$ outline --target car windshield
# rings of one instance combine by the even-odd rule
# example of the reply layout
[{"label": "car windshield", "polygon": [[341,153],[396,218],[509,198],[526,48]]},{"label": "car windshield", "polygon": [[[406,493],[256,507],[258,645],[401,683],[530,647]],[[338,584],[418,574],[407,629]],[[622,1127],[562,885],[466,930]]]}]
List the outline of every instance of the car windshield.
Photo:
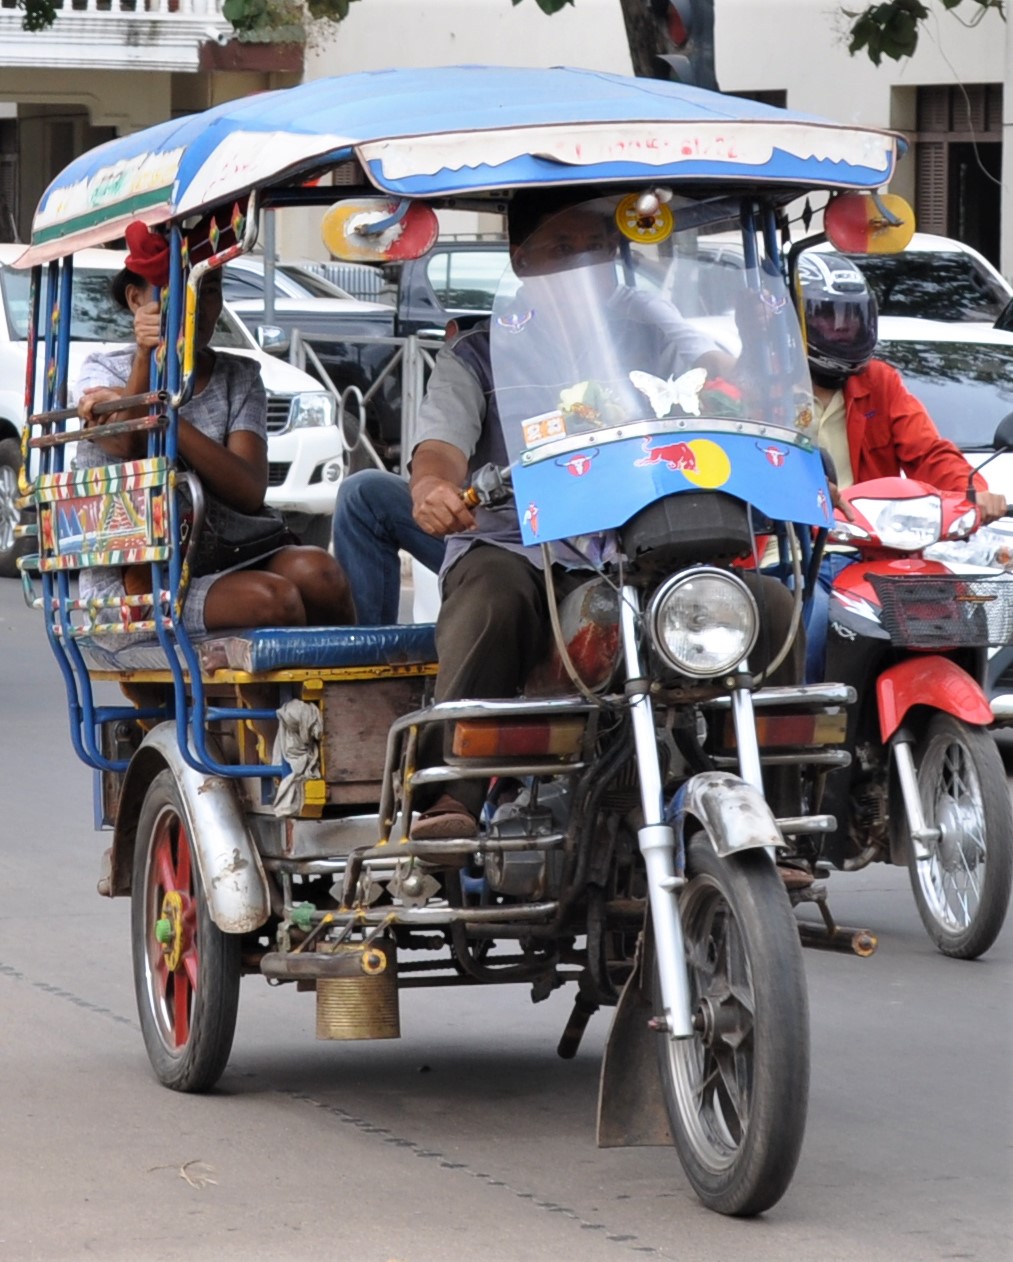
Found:
[{"label": "car windshield", "polygon": [[1009,345],[980,342],[917,342],[881,340],[876,354],[899,369],[909,390],[923,404],[942,435],[965,451],[990,449],[996,427],[1006,414],[1013,410],[1013,340]]},{"label": "car windshield", "polygon": [[[133,316],[113,301],[109,285],[115,272],[104,268],[80,268],[74,270],[73,307],[70,334],[71,342],[95,342],[126,343],[134,341]],[[25,340],[28,332],[30,271],[10,268],[0,268],[0,285],[3,291],[3,305],[7,314],[12,340]],[[228,310],[223,310],[216,327],[212,345],[220,349],[251,349],[251,344],[238,321]],[[38,336],[44,337],[41,303]]]},{"label": "car windshield", "polygon": [[1006,306],[1010,297],[999,281],[986,270],[973,256],[957,252],[907,250],[893,255],[851,256],[875,294],[881,316],[904,316],[951,322],[994,322]]}]

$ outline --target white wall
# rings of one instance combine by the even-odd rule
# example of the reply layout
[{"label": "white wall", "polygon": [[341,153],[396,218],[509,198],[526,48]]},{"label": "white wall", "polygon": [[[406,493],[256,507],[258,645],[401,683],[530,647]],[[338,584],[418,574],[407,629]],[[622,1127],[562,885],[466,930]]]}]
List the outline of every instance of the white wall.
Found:
[{"label": "white wall", "polygon": [[933,12],[920,37],[916,56],[897,63],[886,58],[875,68],[864,51],[853,57],[847,52],[847,20],[841,8],[860,10],[865,4],[819,0],[716,0],[715,40],[718,82],[724,91],[787,89],[789,108],[811,111],[844,122],[888,127],[897,124],[891,113],[891,89],[926,85],[1001,82],[1005,74],[1005,29],[997,14],[987,14],[979,26],[970,30],[935,0],[927,0]]},{"label": "white wall", "polygon": [[541,12],[534,0],[525,0],[515,7],[510,0],[357,0],[332,40],[314,51],[307,59],[306,79],[371,69],[451,64],[568,65],[628,73],[632,72],[619,0],[581,0],[551,17]]}]

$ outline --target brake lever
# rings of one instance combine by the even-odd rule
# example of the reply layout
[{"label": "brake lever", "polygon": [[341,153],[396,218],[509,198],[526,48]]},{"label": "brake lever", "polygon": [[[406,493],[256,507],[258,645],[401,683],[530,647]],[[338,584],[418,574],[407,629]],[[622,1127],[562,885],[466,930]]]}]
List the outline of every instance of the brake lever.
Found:
[{"label": "brake lever", "polygon": [[473,476],[471,483],[461,494],[463,502],[470,508],[478,507],[493,508],[498,507],[510,501],[513,497],[512,478],[509,466],[501,468],[491,462],[477,470]]}]

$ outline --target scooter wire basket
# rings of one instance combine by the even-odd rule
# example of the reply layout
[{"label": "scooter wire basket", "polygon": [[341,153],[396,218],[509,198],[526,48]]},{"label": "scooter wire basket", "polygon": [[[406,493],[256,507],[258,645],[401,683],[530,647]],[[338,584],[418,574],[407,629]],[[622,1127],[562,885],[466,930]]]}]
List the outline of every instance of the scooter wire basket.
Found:
[{"label": "scooter wire basket", "polygon": [[894,645],[918,649],[1001,646],[1013,642],[1013,575],[982,577],[944,575],[931,577],[870,575],[869,579],[880,602],[882,623]]}]

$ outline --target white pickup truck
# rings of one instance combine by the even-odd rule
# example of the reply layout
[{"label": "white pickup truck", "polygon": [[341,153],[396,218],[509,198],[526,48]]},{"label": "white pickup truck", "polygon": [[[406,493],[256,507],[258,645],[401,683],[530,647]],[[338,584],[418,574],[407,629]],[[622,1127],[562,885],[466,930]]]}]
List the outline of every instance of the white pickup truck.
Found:
[{"label": "white pickup truck", "polygon": [[[266,501],[284,513],[291,526],[304,542],[327,546],[336,491],[343,472],[341,432],[336,425],[336,401],[313,377],[289,364],[264,353],[226,305],[212,343],[218,350],[247,356],[258,361],[268,396],[269,483]],[[15,540],[14,529],[20,519],[16,504],[21,430],[23,422],[29,312],[29,273],[11,267],[25,248],[21,245],[0,245],[0,578],[17,576],[16,560],[28,542]],[[84,250],[75,257],[75,304],[70,363],[71,395],[77,370],[86,355],[105,346],[132,341],[132,321],[110,298],[109,281],[123,264],[123,254],[112,250]]]}]

